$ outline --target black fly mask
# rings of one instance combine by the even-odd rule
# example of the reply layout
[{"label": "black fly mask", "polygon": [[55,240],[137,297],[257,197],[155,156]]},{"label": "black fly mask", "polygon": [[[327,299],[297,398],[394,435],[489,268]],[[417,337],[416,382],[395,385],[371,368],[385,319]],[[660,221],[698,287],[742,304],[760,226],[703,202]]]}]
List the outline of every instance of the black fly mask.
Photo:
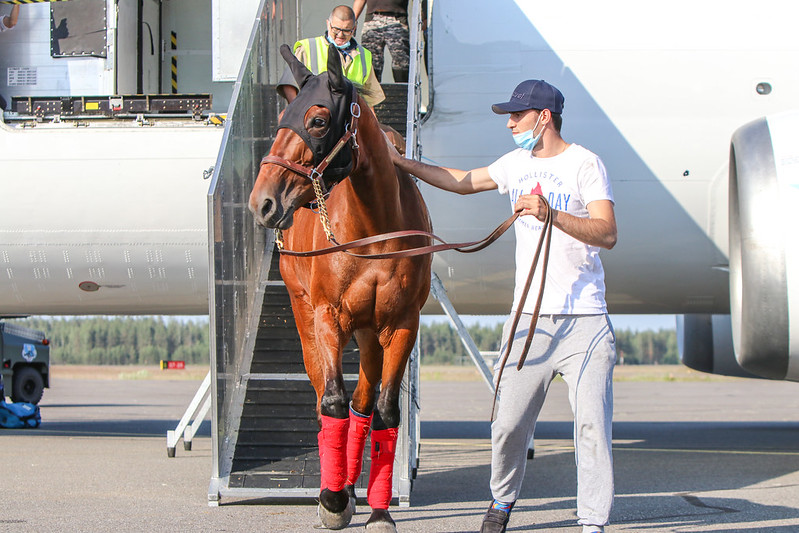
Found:
[{"label": "black fly mask", "polygon": [[[344,76],[338,51],[331,44],[328,53],[327,71],[316,76],[293,55],[289,47],[284,44],[280,50],[300,88],[298,95],[287,107],[277,128],[288,128],[300,136],[313,153],[313,166],[317,166],[327,157],[344,134],[352,116],[351,108],[354,92],[351,82]],[[353,153],[351,148],[346,150],[340,150],[323,172],[322,179],[328,189],[349,175],[353,167]],[[312,106],[320,106],[328,109],[331,115],[330,128],[320,137],[311,136],[305,128],[305,115]]]}]

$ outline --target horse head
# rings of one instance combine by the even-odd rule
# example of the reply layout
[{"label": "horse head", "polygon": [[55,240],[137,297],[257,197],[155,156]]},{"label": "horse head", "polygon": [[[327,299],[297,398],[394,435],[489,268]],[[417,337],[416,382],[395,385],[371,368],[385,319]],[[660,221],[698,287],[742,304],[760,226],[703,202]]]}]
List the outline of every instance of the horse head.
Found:
[{"label": "horse head", "polygon": [[[293,55],[289,47],[284,44],[279,51],[288,64],[300,88],[298,95],[286,108],[279,122],[276,137],[267,157],[263,159],[249,201],[249,207],[259,225],[272,228],[287,229],[292,225],[294,211],[314,199],[312,178],[318,177],[328,189],[348,176],[354,165],[353,149],[341,149],[332,159],[328,157],[347,132],[347,127],[353,114],[354,89],[343,73],[338,51],[331,44],[328,55],[327,71],[316,76]],[[323,168],[320,177],[317,171],[321,164]]]}]

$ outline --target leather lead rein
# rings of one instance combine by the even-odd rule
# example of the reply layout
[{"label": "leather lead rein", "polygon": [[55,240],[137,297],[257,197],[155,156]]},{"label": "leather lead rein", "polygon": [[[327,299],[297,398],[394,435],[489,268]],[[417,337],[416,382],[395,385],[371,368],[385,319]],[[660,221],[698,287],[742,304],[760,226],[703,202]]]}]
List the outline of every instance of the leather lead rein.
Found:
[{"label": "leather lead rein", "polygon": [[541,253],[543,247],[542,274],[537,299],[524,347],[517,365],[517,370],[521,370],[526,359],[532,341],[539,316],[545,285],[550,247],[553,221],[552,210],[547,201],[542,196],[546,209],[546,215],[528,276],[515,313],[511,329],[495,382],[495,389],[490,420],[493,421],[494,413],[499,390],[499,386],[504,368],[508,359],[518,326]]},{"label": "leather lead rein", "polygon": [[[513,223],[519,217],[518,213],[514,213],[491,233],[485,238],[477,241],[456,243],[448,243],[434,234],[419,230],[404,230],[372,236],[341,244],[336,245],[321,249],[303,252],[281,249],[281,254],[299,257],[310,257],[324,255],[337,252],[342,252],[352,256],[368,259],[406,258],[433,253],[438,251],[455,250],[464,253],[472,253],[482,250],[497,240]],[[351,249],[396,239],[416,236],[426,237],[442,244],[431,245],[384,253],[368,254],[362,254],[350,252]]]}]

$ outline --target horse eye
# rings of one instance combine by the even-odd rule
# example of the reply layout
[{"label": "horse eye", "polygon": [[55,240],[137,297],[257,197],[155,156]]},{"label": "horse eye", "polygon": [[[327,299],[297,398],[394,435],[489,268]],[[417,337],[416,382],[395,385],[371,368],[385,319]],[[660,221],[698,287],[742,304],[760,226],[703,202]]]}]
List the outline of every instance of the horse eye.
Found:
[{"label": "horse eye", "polygon": [[312,109],[306,114],[305,123],[306,130],[312,137],[319,138],[323,137],[327,133],[329,125],[329,116],[325,112],[321,112],[317,110]]}]

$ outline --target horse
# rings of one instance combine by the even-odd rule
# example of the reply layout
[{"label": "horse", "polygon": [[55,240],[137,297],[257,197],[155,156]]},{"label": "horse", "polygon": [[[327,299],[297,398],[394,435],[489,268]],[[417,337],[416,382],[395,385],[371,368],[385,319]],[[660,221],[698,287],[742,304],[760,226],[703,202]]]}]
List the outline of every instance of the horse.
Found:
[{"label": "horse", "polygon": [[[307,257],[282,254],[279,269],[287,287],[301,343],[306,371],[316,393],[321,480],[318,514],[324,528],[341,529],[349,525],[355,506],[354,485],[361,472],[365,442],[371,426],[371,464],[366,498],[372,510],[365,527],[369,532],[397,531],[388,509],[392,494],[393,464],[400,420],[399,395],[406,364],[417,337],[420,312],[430,289],[431,255],[370,259],[338,252]],[[343,242],[400,230],[431,231],[431,221],[421,193],[409,175],[393,166],[385,136],[376,117],[343,74],[338,52],[331,46],[326,71],[315,76],[283,45],[280,51],[301,88],[297,96],[282,113],[273,145],[262,162],[248,204],[257,224],[282,231],[285,250],[306,251],[325,249],[335,237]],[[349,403],[342,375],[342,350],[354,335],[361,353],[358,382]],[[425,235],[364,245],[358,252],[384,254],[431,242]],[[329,213],[329,233],[314,211],[306,207],[318,198],[313,186],[325,186],[329,191],[319,210]]]}]

